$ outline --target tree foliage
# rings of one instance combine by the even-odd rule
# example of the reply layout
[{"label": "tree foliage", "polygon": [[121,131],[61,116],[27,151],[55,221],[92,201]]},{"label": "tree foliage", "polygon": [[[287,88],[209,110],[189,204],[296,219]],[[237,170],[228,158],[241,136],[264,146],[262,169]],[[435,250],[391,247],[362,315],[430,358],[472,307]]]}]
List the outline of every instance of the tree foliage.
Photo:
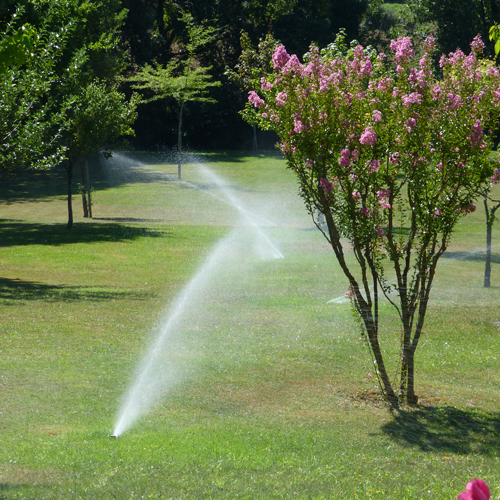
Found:
[{"label": "tree foliage", "polygon": [[[494,168],[489,153],[500,107],[500,72],[494,67],[482,72],[478,57],[484,45],[479,38],[474,39],[470,56],[458,51],[441,58],[442,79],[434,80],[432,68],[433,38],[423,42],[421,58],[417,57],[408,36],[391,43],[393,55],[391,60],[359,45],[347,50],[342,37],[321,52],[314,46],[302,62],[280,45],[273,56],[274,73],[264,80],[249,94],[249,104],[258,110],[262,126],[275,130],[281,138],[281,147],[289,166],[297,175],[305,205],[313,217],[318,211],[324,215],[326,227],[316,222],[331,245],[349,284],[348,292],[358,314],[377,367],[383,393],[395,408],[402,401],[417,403],[414,386],[415,354],[421,336],[431,289],[439,260],[447,248],[453,229],[460,218],[476,208],[471,203],[490,181]],[[394,308],[401,327],[401,350],[398,389],[390,379],[380,342],[380,296],[385,297]],[[351,247],[354,260],[347,257]]]},{"label": "tree foliage", "polygon": [[[150,97],[146,97],[145,102],[162,99],[173,98],[176,102],[179,108],[178,137],[178,177],[181,178],[182,126],[183,109],[187,102],[216,102],[209,94],[209,89],[220,85],[220,81],[213,81],[212,77],[208,72],[212,66],[201,66],[197,58],[200,49],[213,40],[216,34],[215,28],[197,24],[190,13],[183,14],[183,20],[188,30],[189,36],[187,41],[180,53],[178,58],[172,60],[165,66],[157,63],[154,67],[147,65],[129,80],[136,83],[133,88],[150,92]],[[182,52],[187,53],[184,59]]]}]

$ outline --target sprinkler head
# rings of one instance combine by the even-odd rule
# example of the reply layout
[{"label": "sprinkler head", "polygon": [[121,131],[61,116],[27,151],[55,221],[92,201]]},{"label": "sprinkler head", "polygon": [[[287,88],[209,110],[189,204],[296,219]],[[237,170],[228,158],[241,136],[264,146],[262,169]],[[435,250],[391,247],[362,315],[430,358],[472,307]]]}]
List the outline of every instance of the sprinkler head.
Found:
[{"label": "sprinkler head", "polygon": [[116,435],[111,435],[110,437],[115,439],[119,436]]}]

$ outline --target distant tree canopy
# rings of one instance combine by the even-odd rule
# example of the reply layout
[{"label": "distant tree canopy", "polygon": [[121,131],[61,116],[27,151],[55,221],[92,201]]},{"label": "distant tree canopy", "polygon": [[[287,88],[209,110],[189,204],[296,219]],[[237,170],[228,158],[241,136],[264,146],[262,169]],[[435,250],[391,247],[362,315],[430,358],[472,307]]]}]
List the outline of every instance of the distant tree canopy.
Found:
[{"label": "distant tree canopy", "polygon": [[[68,24],[63,42],[50,64],[52,77],[56,79],[50,89],[51,101],[61,107],[65,96],[95,80],[113,82],[118,75],[128,78],[146,65],[167,67],[172,61],[185,61],[190,57],[186,48],[190,35],[182,19],[183,12],[189,13],[196,24],[210,26],[216,36],[196,57],[201,66],[211,68],[209,72],[214,81],[220,81],[222,86],[210,88],[210,96],[216,103],[197,102],[185,110],[183,122],[183,140],[187,147],[204,148],[252,148],[252,133],[239,115],[246,98],[245,91],[227,76],[227,68],[235,68],[242,52],[241,33],[245,33],[254,48],[269,35],[300,56],[308,51],[311,41],[323,48],[332,42],[341,28],[345,29],[348,42],[359,38],[364,43],[371,43],[369,32],[377,32],[376,46],[383,49],[398,34],[421,35],[430,30],[436,35],[439,51],[447,53],[459,47],[467,53],[469,43],[479,32],[487,45],[486,52],[493,55],[493,44],[488,41],[489,27],[500,22],[500,0],[401,0],[386,3],[382,0],[81,0],[5,0],[0,3],[0,26],[4,34],[0,39],[0,73],[14,70],[16,66],[30,67],[27,55],[41,44],[31,36],[43,29],[53,34]],[[135,146],[145,148],[163,146],[174,147],[178,140],[178,105],[173,97],[160,103],[152,102],[141,106],[135,128]],[[81,64],[78,73],[69,78],[66,69],[77,55]],[[120,89],[130,98],[130,84],[121,83]],[[12,17],[20,6],[23,12],[11,27]],[[48,102],[38,101],[30,109],[39,109]]]}]

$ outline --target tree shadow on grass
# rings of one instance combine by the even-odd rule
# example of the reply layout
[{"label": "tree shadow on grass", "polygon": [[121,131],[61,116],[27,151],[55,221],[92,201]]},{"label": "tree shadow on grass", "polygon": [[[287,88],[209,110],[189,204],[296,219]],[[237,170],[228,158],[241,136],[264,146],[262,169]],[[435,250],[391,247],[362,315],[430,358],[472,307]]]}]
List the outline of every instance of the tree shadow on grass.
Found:
[{"label": "tree shadow on grass", "polygon": [[0,300],[21,300],[76,301],[88,300],[93,301],[103,301],[113,299],[124,299],[145,300],[151,298],[153,294],[146,292],[141,292],[97,286],[89,287],[58,285],[53,285],[39,282],[14,279],[0,278]]},{"label": "tree shadow on grass", "polygon": [[[476,261],[485,262],[486,258],[486,251],[458,252],[450,252],[446,251],[442,257],[447,259],[464,260]],[[493,263],[500,264],[500,254],[496,253],[491,253],[491,262]]]},{"label": "tree shadow on grass", "polygon": [[140,237],[167,237],[171,234],[166,231],[154,230],[146,227],[126,226],[114,223],[74,223],[72,230],[67,230],[62,224],[48,224],[26,223],[0,220],[0,247],[32,245],[49,245],[56,246],[75,243],[116,242],[136,239]]},{"label": "tree shadow on grass", "polygon": [[500,413],[485,412],[474,408],[463,410],[448,406],[440,407],[425,407],[421,406],[414,410],[395,413],[394,420],[384,425],[382,431],[401,444],[409,446],[417,446],[423,451],[438,451],[461,454],[479,453],[485,455],[498,455],[500,451]]}]

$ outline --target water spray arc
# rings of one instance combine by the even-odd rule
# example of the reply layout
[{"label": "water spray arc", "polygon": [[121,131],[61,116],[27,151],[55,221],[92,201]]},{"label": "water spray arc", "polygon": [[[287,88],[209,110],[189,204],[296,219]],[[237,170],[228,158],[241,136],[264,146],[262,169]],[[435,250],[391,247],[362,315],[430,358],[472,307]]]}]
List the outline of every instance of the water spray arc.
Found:
[{"label": "water spray arc", "polygon": [[[119,437],[145,414],[173,387],[181,380],[182,374],[174,362],[164,362],[164,355],[168,348],[169,340],[181,327],[186,318],[193,315],[194,310],[193,306],[207,290],[214,275],[224,273],[224,263],[234,251],[241,251],[242,243],[241,238],[242,228],[235,227],[227,236],[220,240],[183,290],[174,301],[159,329],[157,337],[151,344],[140,364],[132,383],[123,400],[113,432],[111,437]],[[240,224],[252,230],[253,239],[260,249],[260,255],[264,257],[283,258],[283,254],[264,232],[258,222],[262,217],[257,216],[243,206],[241,202],[222,180],[207,168],[202,167],[203,175],[208,176],[219,188],[228,204],[235,208],[239,214]]]}]

